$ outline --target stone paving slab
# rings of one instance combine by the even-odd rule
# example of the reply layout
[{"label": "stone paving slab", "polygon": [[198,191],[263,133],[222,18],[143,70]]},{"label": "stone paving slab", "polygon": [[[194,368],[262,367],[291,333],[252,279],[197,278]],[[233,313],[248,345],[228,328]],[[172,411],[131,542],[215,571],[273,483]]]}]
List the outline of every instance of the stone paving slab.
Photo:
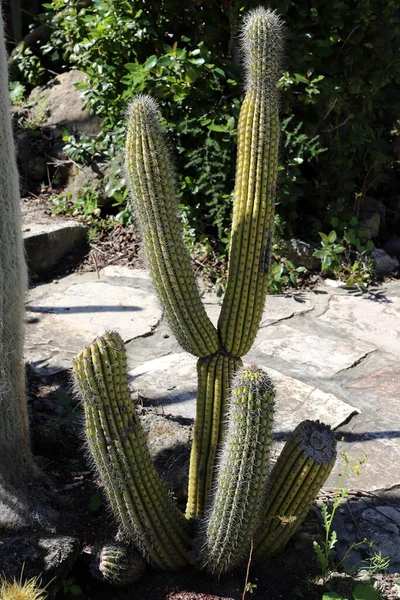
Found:
[{"label": "stone paving slab", "polygon": [[393,296],[373,298],[360,296],[349,295],[334,295],[330,297],[328,308],[324,314],[319,317],[319,321],[329,324],[337,331],[346,333],[358,340],[362,340],[389,352],[400,355],[400,297]]},{"label": "stone paving slab", "polygon": [[255,344],[249,355],[255,358],[262,364],[265,359],[271,358],[279,361],[283,364],[287,364],[292,374],[296,372],[303,377],[326,378],[332,377],[344,369],[348,369],[375,350],[376,346],[368,343],[342,337],[329,337],[323,332],[309,333],[296,329],[285,324],[270,327],[258,334]]},{"label": "stone paving slab", "polygon": [[369,404],[376,410],[391,414],[398,420],[400,425],[400,362],[373,372],[351,383],[347,388],[352,397],[360,401],[365,405]]},{"label": "stone paving slab", "polygon": [[[197,382],[196,358],[183,352],[169,355],[143,363],[129,372],[131,387],[138,392],[140,397],[166,413],[176,416],[182,416],[194,419],[196,407],[195,402]],[[318,419],[336,428],[358,412],[356,408],[328,393],[271,369],[266,369],[275,385],[276,391],[276,407],[275,426],[276,438],[283,442],[299,422],[305,419]]]},{"label": "stone paving slab", "polygon": [[46,286],[41,286],[43,293],[29,300],[27,304],[27,318],[25,352],[26,359],[33,365],[36,371],[45,374],[53,374],[62,369],[70,369],[74,357],[97,336],[108,330],[117,330],[126,342],[136,337],[150,334],[160,321],[161,313],[156,296],[146,291],[125,286],[115,286],[104,281],[86,281],[81,283],[78,281],[60,289],[55,284],[50,288]]}]

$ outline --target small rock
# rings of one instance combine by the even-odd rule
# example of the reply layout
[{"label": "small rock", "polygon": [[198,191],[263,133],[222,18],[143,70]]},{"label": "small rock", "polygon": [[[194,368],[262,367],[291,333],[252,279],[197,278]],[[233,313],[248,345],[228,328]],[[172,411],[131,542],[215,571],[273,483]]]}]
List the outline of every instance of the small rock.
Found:
[{"label": "small rock", "polygon": [[399,259],[390,257],[385,250],[381,249],[373,249],[371,252],[371,258],[375,264],[375,270],[377,277],[382,277],[387,276],[392,274],[399,264]]},{"label": "small rock", "polygon": [[311,244],[298,239],[293,238],[285,242],[285,257],[293,263],[296,267],[300,266],[304,266],[311,271],[316,271],[320,269],[320,260],[312,255],[315,249]]},{"label": "small rock", "polygon": [[26,176],[28,179],[32,179],[39,182],[43,181],[46,176],[47,172],[47,168],[45,156],[37,155],[35,156],[30,156],[28,160],[27,167]]},{"label": "small rock", "polygon": [[38,535],[22,534],[11,536],[2,536],[0,547],[0,573],[4,573],[5,577],[9,580],[15,579],[24,581],[39,576],[41,581],[41,587],[46,586],[49,600],[54,597],[63,580],[80,554],[80,541],[70,536],[52,535]]},{"label": "small rock", "polygon": [[400,239],[398,236],[394,235],[385,243],[384,247],[385,251],[391,256],[400,257]]},{"label": "small rock", "polygon": [[373,214],[360,223],[360,225],[363,229],[365,231],[366,237],[370,240],[379,236],[379,232],[381,220],[381,216],[379,212],[374,212]]},{"label": "small rock", "polygon": [[44,86],[34,88],[29,97],[28,102],[36,103],[36,113],[41,116],[41,121],[43,125],[61,125],[66,126],[69,130],[75,129],[79,132],[89,135],[96,136],[101,130],[101,120],[96,116],[92,116],[87,108],[83,109],[83,100],[79,91],[74,84],[86,81],[86,75],[78,70],[74,70],[59,75],[51,80]]}]

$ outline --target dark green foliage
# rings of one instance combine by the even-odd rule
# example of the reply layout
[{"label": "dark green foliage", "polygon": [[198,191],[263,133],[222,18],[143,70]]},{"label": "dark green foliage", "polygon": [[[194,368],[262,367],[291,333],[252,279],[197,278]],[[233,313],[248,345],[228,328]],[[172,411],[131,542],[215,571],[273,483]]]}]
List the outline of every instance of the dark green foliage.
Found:
[{"label": "dark green foliage", "polygon": [[[222,2],[163,0],[153,3],[136,0],[108,0],[76,1],[54,0],[43,5],[46,12],[41,18],[53,28],[50,37],[15,58],[14,78],[30,84],[50,63],[52,71],[79,68],[88,74],[88,85],[80,84],[92,111],[104,118],[104,131],[92,144],[92,156],[112,157],[122,145],[125,107],[134,94],[145,91],[158,99],[165,119],[179,178],[178,193],[190,225],[200,234],[214,235],[227,241],[227,228],[230,217],[237,116],[243,86],[238,74],[238,40],[236,35],[243,12],[260,4],[261,0]],[[377,0],[338,0],[330,4],[320,0],[307,1],[270,0],[268,7],[276,8],[287,24],[287,56],[281,80],[281,115],[283,127],[280,181],[277,207],[284,233],[307,236],[319,240],[318,232],[334,229],[341,235],[353,216],[373,198],[383,202],[393,223],[393,211],[398,213],[398,134],[396,123],[400,110],[400,97],[396,90],[400,77],[400,26],[398,1],[392,0],[383,3]]]}]

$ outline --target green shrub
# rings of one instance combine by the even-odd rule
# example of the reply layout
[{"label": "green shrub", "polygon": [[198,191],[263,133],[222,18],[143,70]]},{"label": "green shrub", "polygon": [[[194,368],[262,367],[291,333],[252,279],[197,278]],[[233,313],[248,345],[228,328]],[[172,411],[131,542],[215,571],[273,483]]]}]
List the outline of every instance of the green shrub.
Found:
[{"label": "green shrub", "polygon": [[[20,67],[15,77],[28,85],[50,60],[53,70],[79,69],[88,74],[88,84],[78,84],[93,112],[104,118],[103,133],[91,143],[91,157],[113,158],[122,144],[125,107],[134,94],[144,91],[157,98],[165,118],[179,177],[178,190],[188,223],[200,234],[228,241],[227,229],[231,208],[236,129],[239,103],[243,88],[238,76],[238,43],[236,32],[243,10],[259,5],[261,0],[242,0],[226,4],[200,1],[183,4],[177,0],[159,0],[151,5],[138,0],[54,0],[43,5],[45,12],[40,18],[51,26],[50,38],[15,56],[14,63]],[[287,23],[287,57],[280,82],[283,132],[278,210],[284,234],[304,236],[318,241],[318,232],[334,229],[341,235],[363,206],[376,198],[390,211],[398,211],[396,141],[400,99],[395,87],[400,81],[400,56],[398,52],[400,25],[397,1],[360,0],[327,2],[320,0],[306,1],[271,0],[267,5],[278,10]],[[118,188],[119,202],[125,195]]]}]

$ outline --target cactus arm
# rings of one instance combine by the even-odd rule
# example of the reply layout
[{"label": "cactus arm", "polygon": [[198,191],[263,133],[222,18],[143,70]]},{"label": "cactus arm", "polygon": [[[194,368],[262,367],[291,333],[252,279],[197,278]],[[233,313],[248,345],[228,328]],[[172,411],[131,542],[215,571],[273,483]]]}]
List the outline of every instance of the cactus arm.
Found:
[{"label": "cactus arm", "polygon": [[125,371],[126,357],[122,339],[116,334],[108,334],[97,340],[74,360],[74,372],[77,387],[83,399],[89,448],[102,479],[113,511],[122,523],[127,534],[138,544],[145,555],[160,568],[176,570],[188,564],[186,555],[190,545],[189,525],[166,491],[151,462],[141,425],[129,395]]},{"label": "cactus arm", "polygon": [[126,149],[126,166],[137,216],[141,226],[145,249],[154,285],[175,336],[184,349],[197,356],[207,356],[217,351],[219,345],[217,333],[206,313],[200,297],[187,250],[182,237],[182,226],[177,215],[177,209],[171,167],[159,120],[155,103],[150,97],[140,96],[132,103],[129,116]]},{"label": "cactus arm", "polygon": [[278,119],[277,82],[282,41],[281,23],[275,13],[259,8],[250,13],[246,22],[243,35],[247,72],[247,91],[241,110],[238,128],[238,146],[231,247],[229,260],[227,289],[222,308],[218,326],[222,345],[232,356],[242,356],[249,351],[254,340],[263,311],[268,281],[269,259],[272,241],[274,208],[278,161],[279,124]]},{"label": "cactus arm", "polygon": [[280,551],[303,522],[321,487],[329,475],[334,465],[336,458],[336,444],[333,433],[329,427],[318,422],[304,421],[298,425],[289,437],[272,471],[267,504],[263,513],[263,521],[255,536],[254,555],[257,560],[261,560],[265,557]]},{"label": "cactus arm", "polygon": [[262,370],[253,367],[240,369],[235,378],[229,406],[228,427],[218,467],[214,495],[209,512],[204,521],[205,527],[199,538],[199,560],[201,565],[211,571],[220,573],[230,570],[241,561],[249,546],[251,538],[257,526],[265,496],[269,466],[269,452],[272,436],[274,393],[270,380]]}]

